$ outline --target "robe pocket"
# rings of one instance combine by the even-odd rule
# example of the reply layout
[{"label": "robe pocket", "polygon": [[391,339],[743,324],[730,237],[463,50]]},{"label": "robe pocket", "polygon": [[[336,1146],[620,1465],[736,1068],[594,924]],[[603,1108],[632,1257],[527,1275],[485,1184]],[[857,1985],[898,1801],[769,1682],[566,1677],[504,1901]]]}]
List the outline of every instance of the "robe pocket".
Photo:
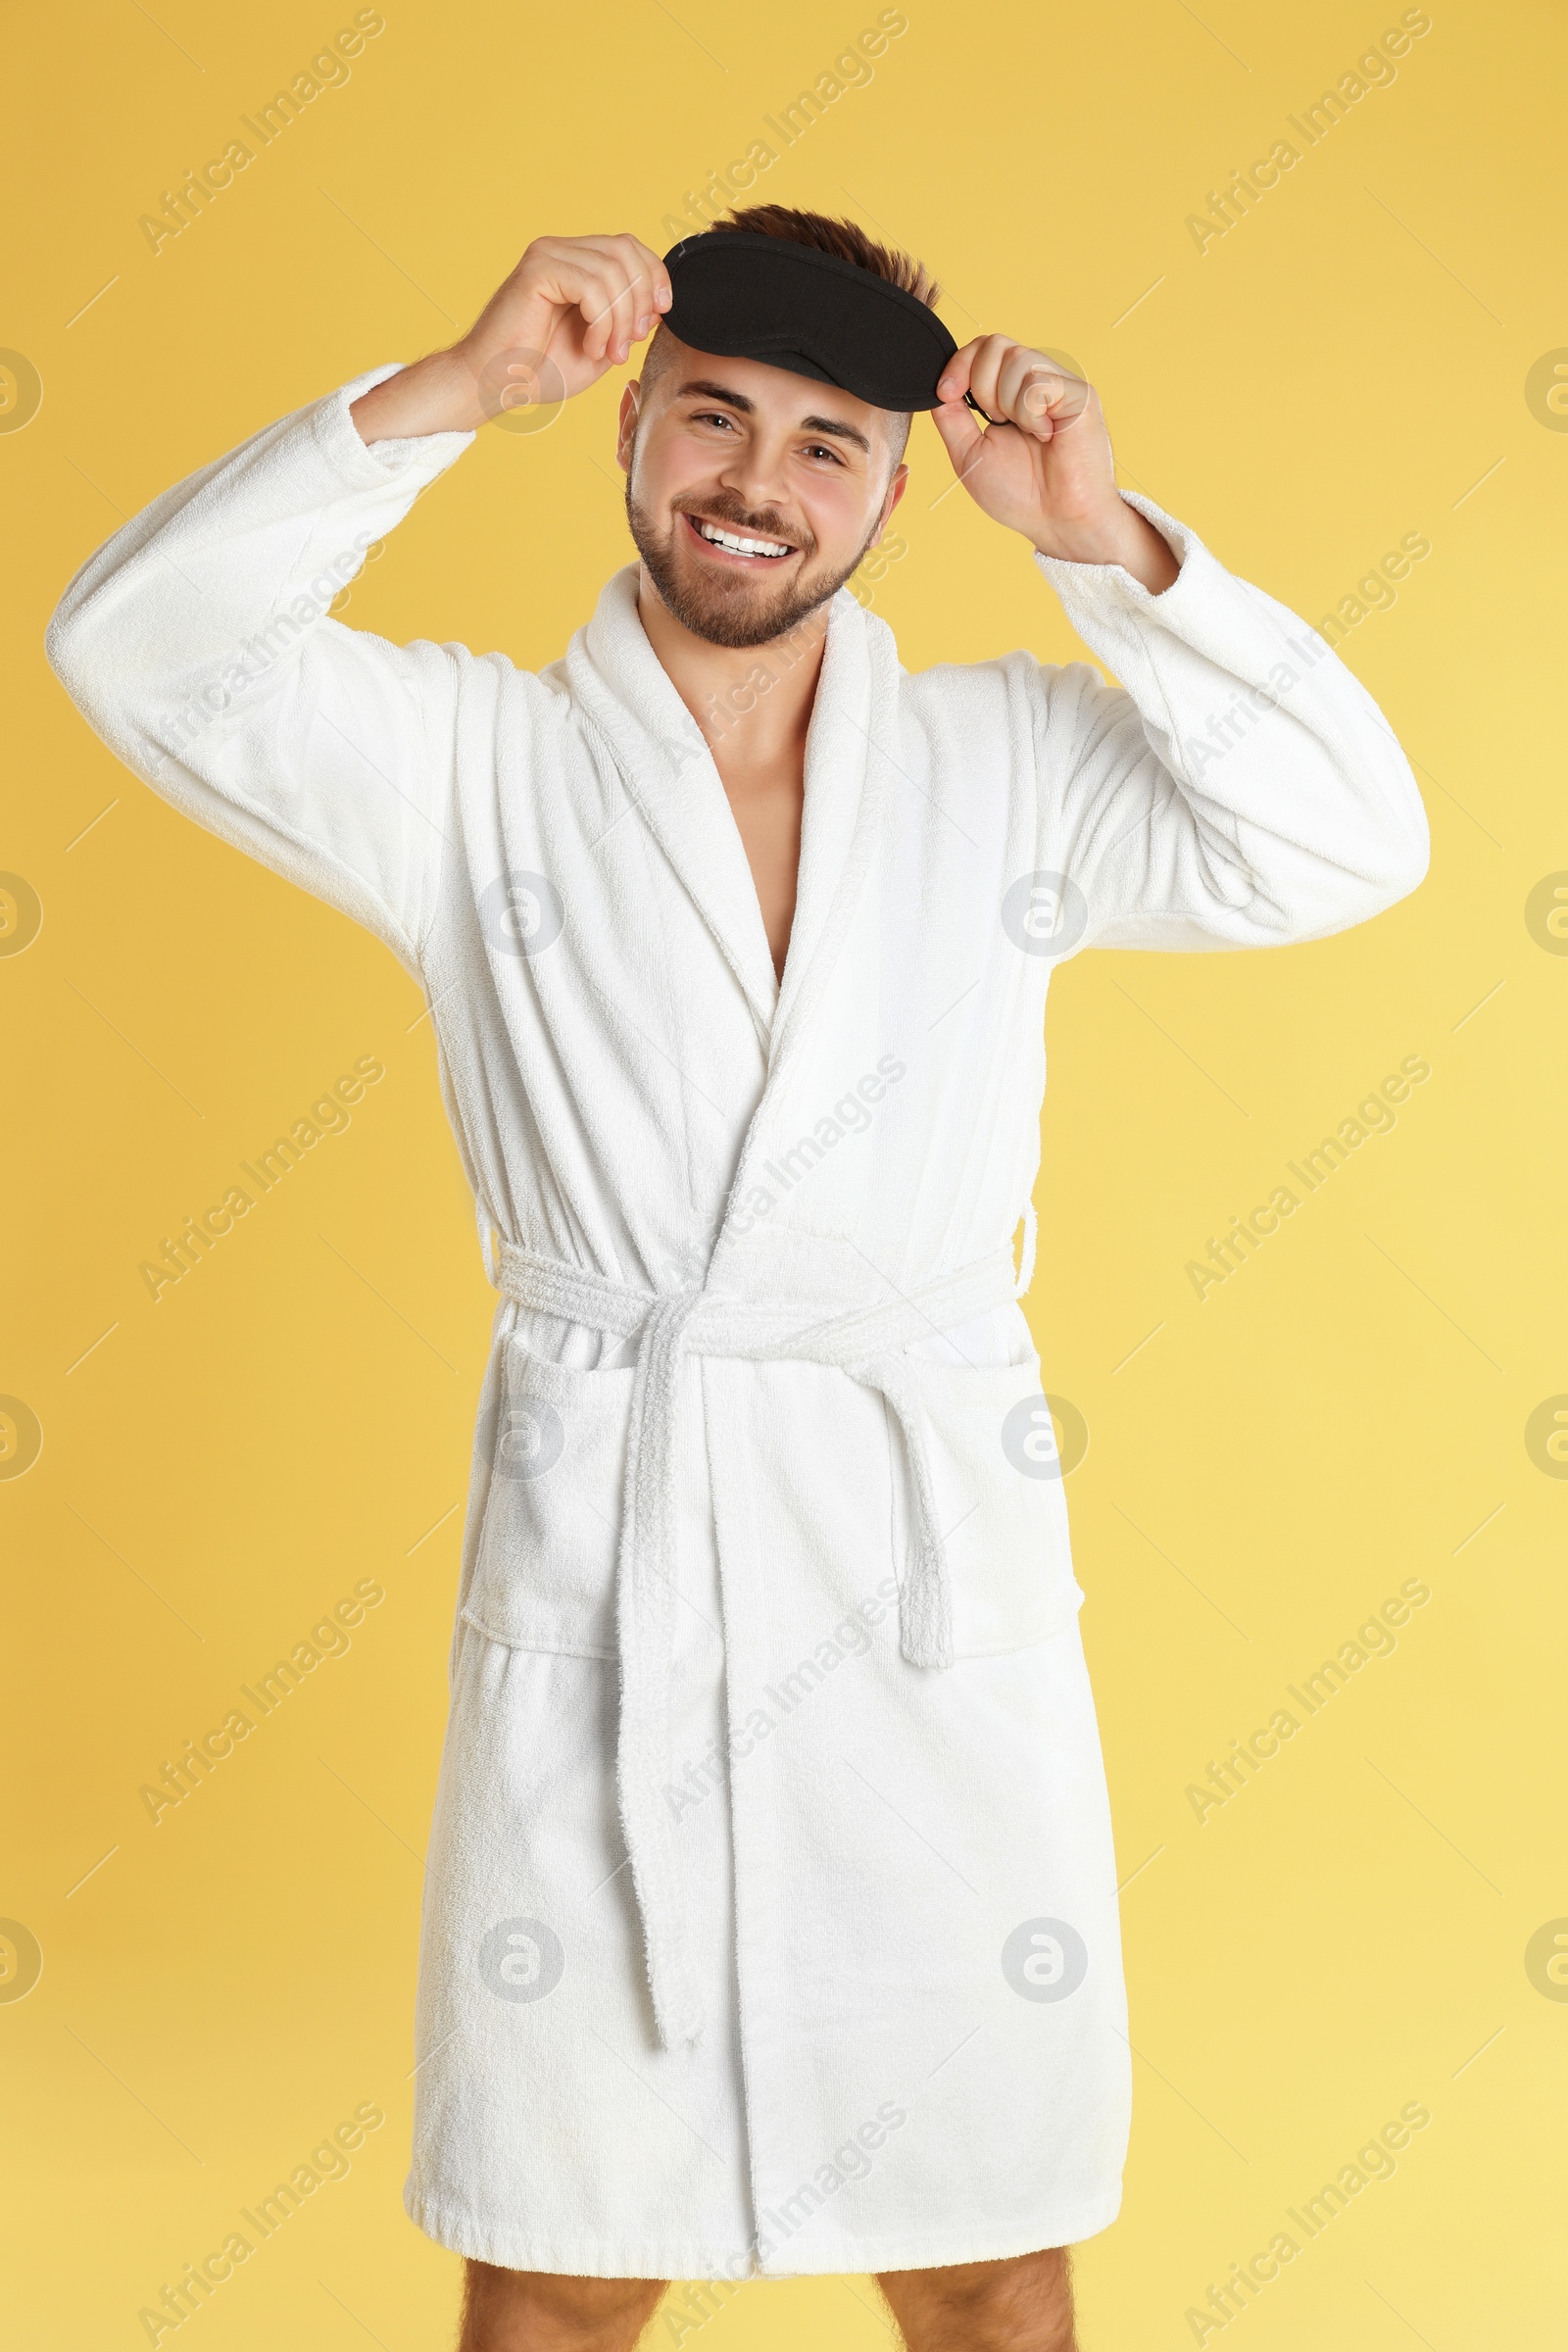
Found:
[{"label": "robe pocket", "polygon": [[616,1565],[633,1367],[584,1371],[535,1358],[514,1337],[506,1340],[495,1452],[473,1583],[463,1616],[482,1635],[516,1648],[608,1658],[616,1655]]},{"label": "robe pocket", "polygon": [[959,1657],[1006,1653],[1045,1639],[1070,1622],[1085,1598],[1073,1573],[1063,1481],[1051,1413],[1041,1388],[1037,1360],[1016,1366],[972,1368],[916,1361],[913,1366],[922,1402],[934,1496],[949,1565],[954,1653]]}]

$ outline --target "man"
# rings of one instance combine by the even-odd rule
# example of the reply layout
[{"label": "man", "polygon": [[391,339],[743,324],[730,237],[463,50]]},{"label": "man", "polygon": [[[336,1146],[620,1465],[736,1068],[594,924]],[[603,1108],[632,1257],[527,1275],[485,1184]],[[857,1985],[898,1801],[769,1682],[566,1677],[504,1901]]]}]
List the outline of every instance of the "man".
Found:
[{"label": "man", "polygon": [[[455,348],[356,379],[160,498],[72,583],[49,640],[58,673],[104,738],[170,801],[377,932],[429,992],[450,1109],[501,1298],[481,1406],[423,1929],[412,2216],[469,2262],[464,2352],[631,2346],[671,2277],[716,2282],[665,2313],[683,2342],[747,2276],[874,2272],[913,2352],[1064,2352],[1073,2342],[1065,2248],[1115,2218],[1130,2098],[1112,1849],[1057,1459],[1010,1249],[1037,1176],[1046,986],[1054,964],[1087,945],[1219,950],[1332,935],[1408,894],[1426,871],[1427,824],[1409,769],[1372,702],[1312,633],[1146,499],[1119,494],[1098,397],[1042,354],[997,334],[955,349],[923,270],[844,223],[765,207],[658,257],[631,236],[540,239]],[[584,391],[658,325],[641,378],[623,391],[618,449],[638,564],[612,578],[564,659],[536,675],[456,646],[393,646],[326,618],[330,596],[491,416]],[[1024,656],[912,676],[844,586],[903,497],[913,410],[929,410],[965,494],[1031,545],[1078,632],[1126,683]]]}]

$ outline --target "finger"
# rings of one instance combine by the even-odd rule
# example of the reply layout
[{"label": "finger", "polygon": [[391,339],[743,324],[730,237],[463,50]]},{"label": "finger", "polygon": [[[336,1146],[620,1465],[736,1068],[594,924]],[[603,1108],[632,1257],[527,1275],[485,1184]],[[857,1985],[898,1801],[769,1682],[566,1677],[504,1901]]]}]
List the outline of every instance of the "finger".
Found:
[{"label": "finger", "polygon": [[975,422],[960,394],[956,399],[948,401],[931,413],[933,421],[943,441],[956,475],[961,479],[969,472],[983,455],[986,436]]},{"label": "finger", "polygon": [[997,334],[981,337],[970,372],[969,391],[989,416],[997,417],[1003,415],[998,388],[1001,369],[1007,353],[1014,347],[1010,338]]},{"label": "finger", "polygon": [[638,321],[636,331],[638,338],[650,331],[663,311],[670,307],[672,292],[662,259],[641,241],[628,233],[616,241],[624,253],[629,273],[634,285]]},{"label": "finger", "polygon": [[956,351],[944,369],[937,388],[944,401],[961,403],[965,393],[970,387],[970,369],[984,338],[976,338]]},{"label": "finger", "polygon": [[590,241],[603,256],[609,283],[614,297],[615,313],[614,326],[606,356],[619,362],[628,356],[630,345],[648,332],[658,315],[647,265],[656,259],[630,232]]},{"label": "finger", "polygon": [[1090,387],[1046,355],[1017,345],[1003,368],[1000,390],[1008,416],[1041,439],[1051,439],[1055,431],[1081,414],[1091,398]]},{"label": "finger", "polygon": [[654,291],[656,310],[662,315],[673,305],[673,291],[668,272],[662,258],[655,254],[649,253],[652,265],[651,275]]},{"label": "finger", "polygon": [[631,333],[626,342],[641,340],[672,303],[672,288],[661,258],[629,231],[617,235],[583,239],[581,243],[603,256],[612,272],[620,271],[631,294],[633,310]]},{"label": "finger", "polygon": [[529,245],[514,275],[554,306],[568,311],[579,304],[597,265],[597,257],[586,250],[584,241],[539,238]]},{"label": "finger", "polygon": [[584,356],[591,360],[601,360],[612,321],[612,304],[607,280],[600,267],[585,260],[576,263],[565,279],[582,319],[582,343]]},{"label": "finger", "polygon": [[628,255],[634,262],[635,271],[646,277],[653,296],[655,310],[661,312],[669,308],[673,298],[672,287],[662,258],[652,249],[628,231],[614,242],[627,249]]},{"label": "finger", "polygon": [[582,348],[585,358],[610,365],[617,339],[616,300],[624,285],[625,271],[613,238],[597,236],[566,240],[558,272],[566,307],[578,309],[583,320]]},{"label": "finger", "polygon": [[1057,411],[1063,392],[1063,378],[1054,365],[1025,347],[1014,345],[1005,356],[999,371],[997,391],[1001,415],[1033,437],[1048,442],[1054,435]]},{"label": "finger", "polygon": [[636,338],[639,308],[642,300],[633,281],[617,270],[613,277],[612,331],[606,346],[606,356],[613,365],[625,362]]},{"label": "finger", "polygon": [[606,260],[585,269],[583,290],[578,306],[585,321],[583,344],[585,357],[610,364],[622,338],[629,342],[632,319],[631,296],[620,270]]}]

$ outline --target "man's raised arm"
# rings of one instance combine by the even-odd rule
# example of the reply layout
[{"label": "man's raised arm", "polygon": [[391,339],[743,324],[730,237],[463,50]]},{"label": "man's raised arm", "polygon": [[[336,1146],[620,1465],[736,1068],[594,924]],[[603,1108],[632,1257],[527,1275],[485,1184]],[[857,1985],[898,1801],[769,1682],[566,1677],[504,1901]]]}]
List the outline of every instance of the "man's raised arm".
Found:
[{"label": "man's raised arm", "polygon": [[630,235],[541,239],[534,241],[466,335],[450,348],[430,355],[358,399],[349,413],[366,444],[452,431],[471,431],[506,408],[537,405],[574,396],[628,358],[633,344],[647,337],[671,302],[670,282],[660,258]]},{"label": "man's raised arm", "polygon": [[[1009,666],[1028,700],[1040,786],[1040,877],[1058,917],[1061,955],[1087,945],[1189,950],[1276,945],[1331,935],[1372,916],[1415,889],[1428,868],[1427,815],[1407,760],[1375,702],[1306,624],[1268,595],[1227,571],[1194,533],[1145,498],[1119,491],[1099,396],[1040,352],[989,335],[959,351],[944,373],[935,419],[960,480],[985,513],[1029,539],[1075,630],[1123,683],[1109,687],[1086,662],[1051,669],[1022,657]],[[962,401],[967,389],[995,423],[983,432]]]},{"label": "man's raised arm", "polygon": [[536,242],[461,345],[407,368],[381,368],[272,425],[156,500],[92,557],[69,585],[48,630],[47,654],[68,692],[113,752],[174,807],[375,932],[416,972],[449,834],[457,695],[467,655],[421,641],[401,648],[330,619],[329,606],[420,493],[469,446],[476,425],[517,397],[519,336],[535,335],[534,362],[572,392],[599,378],[668,300],[661,264],[630,238],[592,238]]}]

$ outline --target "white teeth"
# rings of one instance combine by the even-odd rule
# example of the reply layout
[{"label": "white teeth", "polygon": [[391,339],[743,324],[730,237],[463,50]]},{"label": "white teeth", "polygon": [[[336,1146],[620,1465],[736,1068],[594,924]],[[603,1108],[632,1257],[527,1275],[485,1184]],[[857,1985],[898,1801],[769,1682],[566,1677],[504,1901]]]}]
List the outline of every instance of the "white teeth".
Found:
[{"label": "white teeth", "polygon": [[787,546],[741,536],[727,531],[702,518],[694,517],[695,527],[708,541],[739,554],[777,559],[792,552]]}]

